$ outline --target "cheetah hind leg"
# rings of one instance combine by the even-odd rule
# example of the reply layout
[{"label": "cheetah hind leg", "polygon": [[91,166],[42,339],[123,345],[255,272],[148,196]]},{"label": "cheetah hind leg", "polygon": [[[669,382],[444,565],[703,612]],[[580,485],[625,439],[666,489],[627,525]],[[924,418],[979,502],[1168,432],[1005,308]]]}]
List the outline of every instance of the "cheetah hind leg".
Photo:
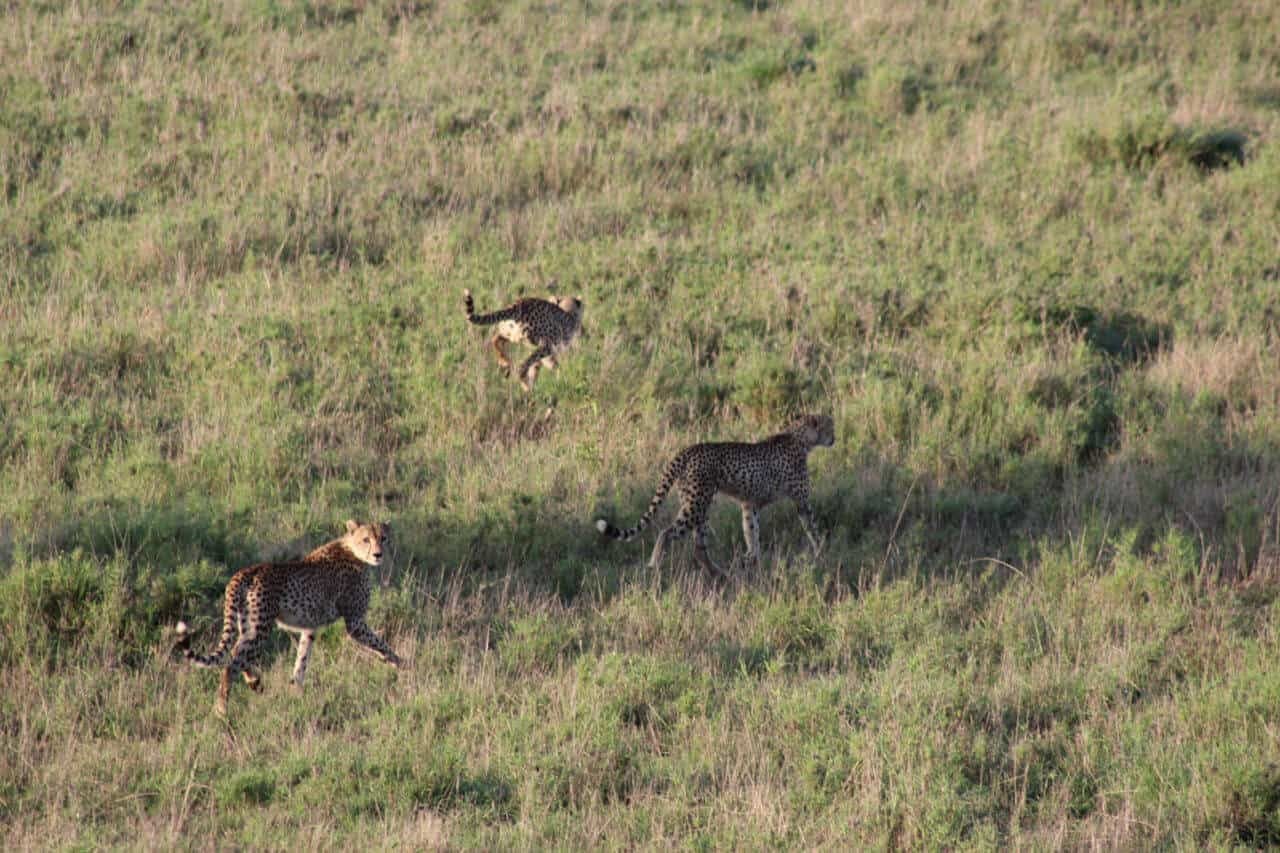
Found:
[{"label": "cheetah hind leg", "polygon": [[229,665],[228,667],[222,670],[217,696],[214,707],[214,711],[217,716],[224,719],[228,716],[228,701],[231,683],[231,669]]},{"label": "cheetah hind leg", "polygon": [[649,569],[654,571],[658,570],[668,543],[677,541],[685,536],[689,530],[678,518],[675,523],[661,531],[657,537],[648,565]]},{"label": "cheetah hind leg", "polygon": [[505,340],[500,334],[495,334],[491,340],[491,344],[497,354],[497,359],[500,366],[503,370],[510,370],[512,363],[505,350],[503,345]]},{"label": "cheetah hind leg", "polygon": [[701,567],[713,576],[721,580],[728,580],[728,576],[724,570],[718,566],[710,556],[708,545],[709,531],[705,523],[696,529],[694,540],[695,559]]},{"label": "cheetah hind leg", "polygon": [[242,635],[233,650],[231,660],[222,672],[214,711],[221,717],[227,717],[228,700],[231,686],[236,676],[243,673],[245,680],[251,688],[257,691],[261,691],[261,681],[254,665],[265,637],[262,632],[255,632],[248,636]]}]

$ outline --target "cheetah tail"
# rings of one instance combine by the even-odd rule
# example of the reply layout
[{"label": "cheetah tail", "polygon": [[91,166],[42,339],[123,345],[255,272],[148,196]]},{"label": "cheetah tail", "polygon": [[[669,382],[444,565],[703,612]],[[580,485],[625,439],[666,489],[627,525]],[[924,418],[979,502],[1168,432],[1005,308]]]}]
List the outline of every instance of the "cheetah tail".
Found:
[{"label": "cheetah tail", "polygon": [[182,658],[193,665],[203,667],[218,667],[223,665],[228,652],[231,646],[231,626],[229,621],[224,627],[221,639],[217,647],[210,655],[200,655],[193,651],[191,647],[192,631],[185,621],[179,621],[175,629],[176,639],[172,649],[174,655],[181,654]]},{"label": "cheetah tail", "polygon": [[640,533],[649,523],[676,481],[683,473],[685,459],[682,454],[671,462],[648,507],[635,526],[625,530],[620,529],[604,518],[596,519],[596,528],[603,535],[616,540],[629,541]]},{"label": "cheetah tail", "polygon": [[469,322],[476,325],[491,325],[512,317],[513,313],[509,308],[488,314],[476,314],[471,292],[468,288],[464,293],[464,301],[466,316]]},{"label": "cheetah tail", "polygon": [[180,653],[183,658],[188,659],[193,657],[194,653],[191,649],[191,632],[190,628],[185,621],[179,621],[175,629],[176,639],[171,651],[175,656]]}]

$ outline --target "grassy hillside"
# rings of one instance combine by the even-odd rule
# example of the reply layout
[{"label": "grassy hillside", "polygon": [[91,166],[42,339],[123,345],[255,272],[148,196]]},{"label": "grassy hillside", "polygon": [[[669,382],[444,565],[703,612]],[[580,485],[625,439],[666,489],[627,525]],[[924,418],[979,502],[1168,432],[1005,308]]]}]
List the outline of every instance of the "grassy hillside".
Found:
[{"label": "grassy hillside", "polygon": [[[6,3],[0,21],[0,820],[5,847],[320,846],[815,848],[1280,844],[1280,143],[1280,13],[1269,2],[894,2],[289,2]],[[390,520],[398,542],[369,619],[414,666],[397,674],[361,657],[336,625],[321,635],[302,697],[286,689],[293,652],[279,636],[261,696],[234,691],[229,726],[211,717],[216,677],[168,661],[172,624],[186,618],[212,646],[226,578],[247,562],[296,554],[337,535],[346,517]],[[765,512],[763,570],[745,571],[736,508],[715,511],[716,557],[739,562],[740,581],[718,589],[695,572],[687,545],[657,574],[642,567],[653,540],[606,545],[590,523],[600,513],[628,523],[642,512],[667,457],[694,440],[762,438],[800,409],[831,412],[839,440],[811,457],[817,514],[829,537],[815,561],[789,505]],[[528,293],[582,296],[586,339],[528,395],[497,370],[482,333],[464,323],[461,294],[469,286],[483,311]]]}]

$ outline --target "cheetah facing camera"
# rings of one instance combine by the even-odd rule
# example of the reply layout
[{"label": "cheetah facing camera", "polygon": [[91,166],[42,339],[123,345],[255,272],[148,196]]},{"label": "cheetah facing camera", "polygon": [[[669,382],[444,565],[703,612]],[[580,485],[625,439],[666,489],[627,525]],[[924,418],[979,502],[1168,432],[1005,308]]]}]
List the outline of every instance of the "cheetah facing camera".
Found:
[{"label": "cheetah facing camera", "polygon": [[348,519],[345,535],[314,550],[298,561],[256,564],[236,571],[226,587],[221,638],[211,655],[198,655],[190,649],[190,630],[183,621],[178,624],[175,651],[181,651],[187,661],[200,667],[223,667],[215,711],[225,717],[231,683],[239,673],[253,691],[261,691],[260,675],[253,666],[273,624],[299,635],[298,652],[290,683],[301,689],[316,631],[342,617],[349,637],[396,667],[402,663],[388,645],[364,621],[370,595],[370,582],[365,566],[379,566],[390,535],[389,524],[361,524]]},{"label": "cheetah facing camera", "polygon": [[535,298],[522,298],[509,307],[489,314],[476,315],[471,290],[465,290],[464,295],[466,315],[470,323],[477,325],[496,325],[497,329],[491,341],[501,368],[509,370],[513,365],[504,348],[504,342],[528,343],[536,348],[519,369],[518,374],[522,387],[531,392],[540,365],[547,368],[557,367],[557,356],[571,345],[581,329],[582,303],[577,297],[567,297],[552,301]]},{"label": "cheetah facing camera", "polygon": [[833,446],[835,438],[833,419],[825,415],[806,415],[792,422],[782,432],[756,443],[701,443],[684,449],[671,461],[644,515],[632,529],[620,530],[603,517],[596,522],[597,529],[605,536],[624,541],[632,539],[647,525],[673,486],[677,491],[682,505],[673,524],[659,534],[648,566],[657,569],[667,544],[694,530],[695,556],[700,566],[724,578],[724,572],[710,559],[707,549],[709,507],[716,493],[724,493],[740,503],[748,559],[758,564],[760,555],[758,514],[763,507],[782,497],[790,497],[795,503],[806,534],[816,556],[820,547],[809,502],[810,484],[807,466],[808,453],[816,446]]}]

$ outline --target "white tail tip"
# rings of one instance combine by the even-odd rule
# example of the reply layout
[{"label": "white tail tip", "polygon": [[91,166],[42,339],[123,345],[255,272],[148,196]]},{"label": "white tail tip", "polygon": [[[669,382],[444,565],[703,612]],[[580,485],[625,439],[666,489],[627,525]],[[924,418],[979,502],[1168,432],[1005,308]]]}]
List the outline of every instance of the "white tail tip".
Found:
[{"label": "white tail tip", "polygon": [[464,289],[464,297],[469,297],[472,295],[470,290],[469,289]]},{"label": "white tail tip", "polygon": [[185,621],[179,621],[176,626],[176,633],[180,636],[186,635],[190,631],[189,627]]},{"label": "white tail tip", "polygon": [[598,530],[602,534],[607,532],[608,527],[608,523],[605,519],[601,518],[596,521],[595,525]]}]

